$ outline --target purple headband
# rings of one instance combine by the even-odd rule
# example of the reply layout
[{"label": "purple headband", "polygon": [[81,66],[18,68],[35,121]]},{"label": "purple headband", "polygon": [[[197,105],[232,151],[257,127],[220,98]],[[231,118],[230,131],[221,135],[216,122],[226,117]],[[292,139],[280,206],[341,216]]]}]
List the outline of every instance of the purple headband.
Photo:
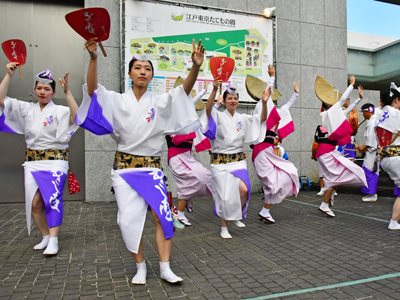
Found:
[{"label": "purple headband", "polygon": [[361,112],[364,111],[368,112],[375,113],[375,107],[373,106],[372,106],[362,109],[361,107]]},{"label": "purple headband", "polygon": [[229,83],[226,88],[226,92],[232,95],[237,95],[238,93],[236,88],[234,87]]},{"label": "purple headband", "polygon": [[36,80],[41,83],[48,84],[52,83],[54,81],[51,75],[51,71],[48,69],[45,70],[36,75]]}]

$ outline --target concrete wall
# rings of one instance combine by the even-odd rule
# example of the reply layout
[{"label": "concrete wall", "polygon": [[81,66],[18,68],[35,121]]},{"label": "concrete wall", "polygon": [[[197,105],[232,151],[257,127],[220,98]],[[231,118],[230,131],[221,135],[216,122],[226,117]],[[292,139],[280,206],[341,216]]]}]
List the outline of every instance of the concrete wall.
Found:
[{"label": "concrete wall", "polygon": [[[283,94],[281,103],[287,102],[293,92],[293,82],[297,81],[300,86],[300,96],[291,111],[295,125],[296,131],[283,141],[283,146],[287,151],[290,159],[299,170],[299,175],[306,175],[316,181],[318,177],[318,164],[310,159],[313,136],[316,127],[320,122],[319,114],[321,103],[315,95],[314,88],[315,78],[319,75],[331,82],[337,89],[344,91],[347,84],[347,47],[346,0],[203,0],[181,0],[185,2],[238,10],[260,13],[267,7],[276,7],[277,25],[277,52],[276,56],[277,84],[277,89]],[[110,171],[116,146],[110,137],[97,137],[85,131],[86,185],[86,201],[111,201],[115,198],[109,192],[111,186]],[[105,59],[100,56],[99,63],[99,81],[108,88],[116,91],[120,91],[119,76],[120,57],[119,48],[120,43],[119,24],[120,17],[118,0],[85,0],[85,7],[98,6],[105,7],[110,12],[112,23],[110,39],[104,43],[109,56]],[[246,146],[245,150],[248,155],[248,165],[253,192],[258,190],[261,186],[250,160],[251,153]],[[170,187],[175,195],[176,189],[166,163],[166,153],[164,150],[163,163]],[[194,154],[205,166],[209,166],[208,154]],[[250,112],[251,108],[247,107],[241,107],[239,112]],[[86,55],[86,67],[88,62],[88,56]]]}]

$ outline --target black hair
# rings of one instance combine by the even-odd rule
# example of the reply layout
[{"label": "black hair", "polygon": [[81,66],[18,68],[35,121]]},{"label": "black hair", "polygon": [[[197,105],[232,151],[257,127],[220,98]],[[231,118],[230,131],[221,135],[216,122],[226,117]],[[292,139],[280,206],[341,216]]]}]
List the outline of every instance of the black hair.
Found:
[{"label": "black hair", "polygon": [[[129,62],[129,71],[130,73],[135,61],[138,61],[138,59],[134,58]],[[148,62],[149,62],[151,67],[153,76],[154,76],[154,68],[152,63],[150,59]]]},{"label": "black hair", "polygon": [[[229,93],[225,90],[224,94],[223,95],[223,101],[225,101],[227,97],[227,96]],[[238,97],[239,99],[239,94],[238,93],[236,94]]]},{"label": "black hair", "polygon": [[[56,86],[56,82],[54,80],[50,83],[49,83],[53,91],[53,93],[56,89],[55,90]],[[35,84],[35,89],[38,83],[38,81],[36,81]]]},{"label": "black hair", "polygon": [[376,107],[374,105],[370,103],[367,103],[361,106],[361,108],[362,110],[367,109],[370,107]]},{"label": "black hair", "polygon": [[392,89],[392,88],[390,89],[385,91],[381,93],[381,99],[382,103],[386,106],[387,105],[392,105],[393,101],[397,98],[400,98],[400,92],[396,89]]},{"label": "black hair", "polygon": [[324,102],[322,102],[322,107],[323,105],[324,110],[328,110],[329,107],[328,104],[327,104]]}]

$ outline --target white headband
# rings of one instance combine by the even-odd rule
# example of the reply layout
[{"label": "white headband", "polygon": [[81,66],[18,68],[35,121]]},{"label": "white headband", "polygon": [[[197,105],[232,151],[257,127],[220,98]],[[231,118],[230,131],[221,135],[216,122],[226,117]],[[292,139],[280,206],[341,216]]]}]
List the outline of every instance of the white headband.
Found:
[{"label": "white headband", "polygon": [[150,56],[148,55],[135,54],[132,59],[138,60],[141,61],[150,61]]},{"label": "white headband", "polygon": [[52,83],[54,81],[51,75],[51,71],[48,69],[45,70],[41,72],[36,75],[36,80],[41,83],[48,84]]},{"label": "white headband", "polygon": [[238,94],[237,90],[236,88],[231,86],[231,84],[228,84],[227,88],[226,86],[226,90],[229,94],[234,95]]}]

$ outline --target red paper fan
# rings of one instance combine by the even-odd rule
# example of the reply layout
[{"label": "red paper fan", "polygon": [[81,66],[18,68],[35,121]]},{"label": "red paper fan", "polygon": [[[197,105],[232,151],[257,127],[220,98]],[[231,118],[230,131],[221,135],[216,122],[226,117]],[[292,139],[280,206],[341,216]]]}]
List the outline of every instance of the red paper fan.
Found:
[{"label": "red paper fan", "polygon": [[101,43],[109,38],[110,26],[110,17],[108,12],[105,8],[96,7],[94,8],[88,8],[77,10],[67,14],[65,18],[68,24],[80,35],[86,40],[96,37],[98,38],[97,42],[98,42],[104,56],[107,56]]},{"label": "red paper fan", "polygon": [[8,58],[11,63],[18,63],[19,73],[20,71],[20,77],[23,78],[22,73],[22,71],[20,67],[25,64],[26,60],[27,52],[25,44],[22,40],[16,39],[12,39],[6,41],[2,43],[2,48],[7,58]]},{"label": "red paper fan", "polygon": [[233,71],[235,66],[235,62],[234,59],[227,57],[214,57],[210,59],[210,69],[214,79],[219,78],[217,79],[224,81],[222,82],[227,82],[229,79]]}]

